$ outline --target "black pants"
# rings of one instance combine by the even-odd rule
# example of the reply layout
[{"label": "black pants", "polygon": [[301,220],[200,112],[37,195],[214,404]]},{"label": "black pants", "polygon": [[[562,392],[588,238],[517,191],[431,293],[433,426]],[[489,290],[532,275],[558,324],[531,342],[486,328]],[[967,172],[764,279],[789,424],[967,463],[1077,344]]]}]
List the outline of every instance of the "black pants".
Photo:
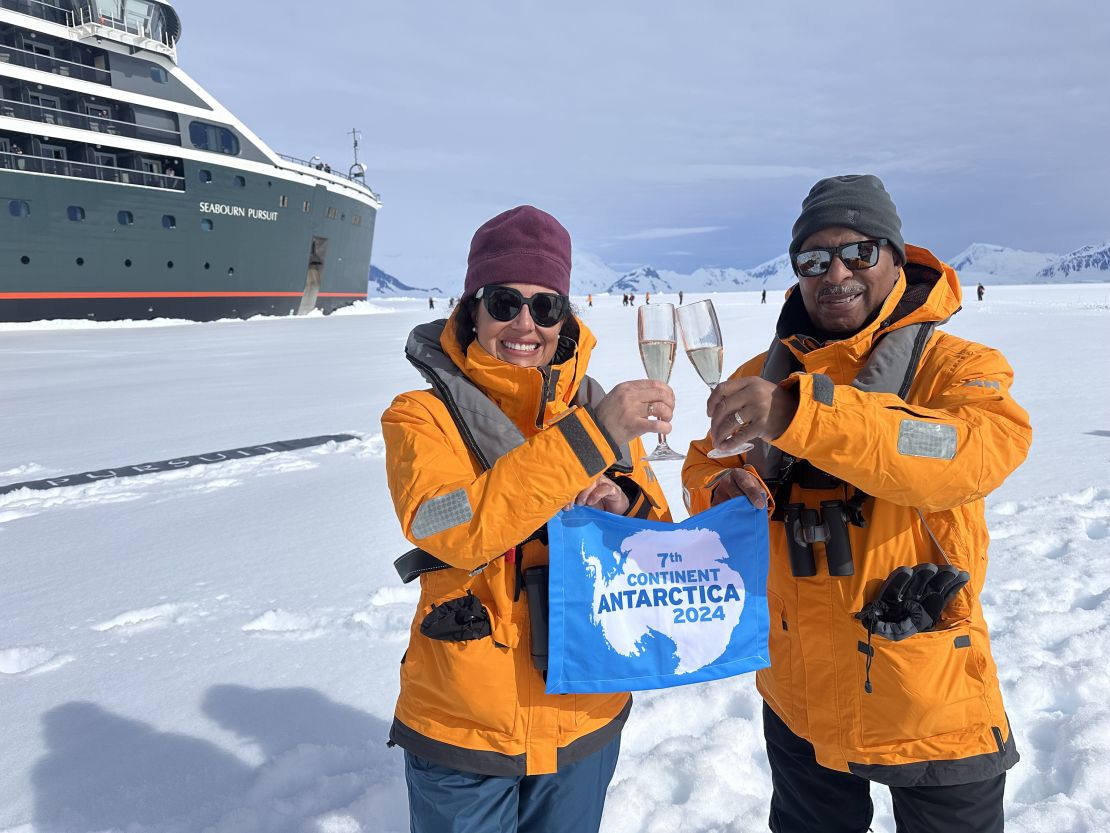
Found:
[{"label": "black pants", "polygon": [[[873,815],[869,780],[854,775],[826,768],[817,763],[812,745],[792,733],[770,708],[764,703],[764,730],[773,786],[769,823],[772,833],[866,833]],[[1003,801],[1005,777],[1004,773],[996,777],[975,783],[935,787],[890,787],[897,833],[1002,833],[1004,828]]]}]

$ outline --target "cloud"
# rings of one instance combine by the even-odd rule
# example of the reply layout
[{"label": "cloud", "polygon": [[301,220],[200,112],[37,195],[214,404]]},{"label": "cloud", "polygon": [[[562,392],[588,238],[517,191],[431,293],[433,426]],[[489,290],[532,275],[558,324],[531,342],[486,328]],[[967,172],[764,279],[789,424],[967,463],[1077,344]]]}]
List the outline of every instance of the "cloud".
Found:
[{"label": "cloud", "polygon": [[629,234],[617,236],[613,239],[624,240],[652,240],[703,234],[724,230],[726,226],[701,226],[695,227],[653,228]]}]

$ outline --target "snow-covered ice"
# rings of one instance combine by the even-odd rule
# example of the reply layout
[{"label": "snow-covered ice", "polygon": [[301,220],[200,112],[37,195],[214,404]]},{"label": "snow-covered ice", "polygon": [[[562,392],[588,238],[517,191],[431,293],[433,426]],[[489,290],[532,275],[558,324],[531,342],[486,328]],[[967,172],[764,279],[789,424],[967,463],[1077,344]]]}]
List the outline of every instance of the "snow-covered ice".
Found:
[{"label": "snow-covered ice", "polygon": [[[307,436],[347,433],[358,439],[303,450],[39,492],[17,491],[0,498],[0,833],[186,833],[349,833],[408,830],[401,753],[384,746],[416,590],[399,584],[390,562],[409,546],[399,533],[386,485],[379,417],[395,393],[421,385],[401,353],[408,330],[431,316],[424,298],[367,303],[345,315],[189,324],[0,324],[0,485]],[[990,287],[983,303],[970,298],[947,329],[1002,349],[1016,370],[1015,396],[1032,414],[1036,436],[1030,460],[988,501],[992,562],[984,599],[1008,709],[1022,759],[1007,781],[1008,829],[1020,833],[1083,833],[1110,830],[1110,523],[1110,285]],[[760,703],[751,676],[638,695],[607,804],[604,832],[737,833],[765,829],[770,782],[761,741]],[[635,343],[635,314],[616,297],[596,295],[582,314],[601,339],[590,370],[606,386],[642,374]],[[726,365],[733,367],[768,344],[779,298],[741,292],[714,296],[726,337]],[[705,430],[705,387],[680,355],[672,380],[680,403],[672,445],[680,446]],[[657,470],[677,515],[682,516],[678,464],[658,464]],[[876,832],[894,829],[885,790],[876,789]]]}]

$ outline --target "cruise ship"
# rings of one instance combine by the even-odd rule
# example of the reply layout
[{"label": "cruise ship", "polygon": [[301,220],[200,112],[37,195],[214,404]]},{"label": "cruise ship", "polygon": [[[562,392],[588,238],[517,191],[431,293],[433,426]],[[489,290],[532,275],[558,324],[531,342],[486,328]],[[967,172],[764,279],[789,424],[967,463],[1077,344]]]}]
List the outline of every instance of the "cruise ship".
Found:
[{"label": "cruise ship", "polygon": [[353,131],[354,161],[349,168],[277,154],[176,64],[182,25],[176,10],[164,0],[0,0],[0,322],[57,319],[187,318],[196,320],[330,311],[366,297],[374,224],[381,200],[366,182],[366,169],[358,160],[358,131]]}]

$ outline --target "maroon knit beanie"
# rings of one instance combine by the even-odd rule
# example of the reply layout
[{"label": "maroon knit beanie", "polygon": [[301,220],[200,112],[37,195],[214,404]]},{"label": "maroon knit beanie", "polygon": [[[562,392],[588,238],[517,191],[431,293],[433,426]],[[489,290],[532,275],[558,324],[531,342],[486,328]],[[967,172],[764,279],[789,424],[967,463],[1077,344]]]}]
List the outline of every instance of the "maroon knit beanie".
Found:
[{"label": "maroon knit beanie", "polygon": [[522,205],[504,212],[486,222],[477,230],[472,238],[462,298],[469,298],[481,287],[493,284],[517,283],[536,284],[565,295],[569,295],[571,262],[571,240],[568,232],[554,217],[530,205]]}]

